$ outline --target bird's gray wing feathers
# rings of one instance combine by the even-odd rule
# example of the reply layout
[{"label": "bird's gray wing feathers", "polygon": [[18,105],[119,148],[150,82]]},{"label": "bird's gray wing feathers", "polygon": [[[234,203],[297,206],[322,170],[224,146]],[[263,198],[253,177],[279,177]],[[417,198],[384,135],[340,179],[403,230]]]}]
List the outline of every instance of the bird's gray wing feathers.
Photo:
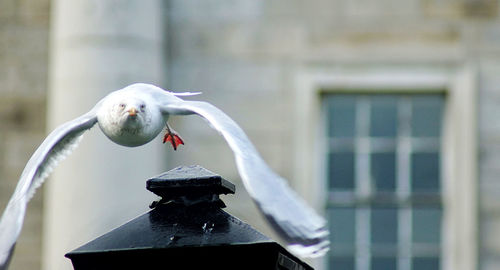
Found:
[{"label": "bird's gray wing feathers", "polygon": [[328,250],[329,244],[325,220],[311,208],[289,187],[286,181],[269,168],[241,128],[231,118],[214,106],[205,102],[179,100],[175,103],[170,100],[161,105],[164,114],[196,114],[206,119],[212,127],[221,133],[234,153],[240,175],[247,190],[271,225],[289,244],[292,251],[302,256],[311,257],[323,255]]},{"label": "bird's gray wing feathers", "polygon": [[37,189],[43,182],[53,169],[57,163],[69,154],[76,147],[84,132],[92,127],[97,122],[96,111],[96,107],[93,110],[81,116],[58,127],[53,131],[47,137],[31,157],[24,169],[22,173],[16,188],[0,220],[0,269],[6,269],[9,260],[22,227],[27,204]]}]

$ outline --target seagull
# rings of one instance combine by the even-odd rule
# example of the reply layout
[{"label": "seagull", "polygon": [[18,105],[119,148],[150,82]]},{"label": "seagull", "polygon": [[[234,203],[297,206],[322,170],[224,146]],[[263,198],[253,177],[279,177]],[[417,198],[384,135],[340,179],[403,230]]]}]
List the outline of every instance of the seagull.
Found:
[{"label": "seagull", "polygon": [[218,108],[206,102],[184,100],[179,97],[200,94],[191,92],[181,93],[170,92],[151,84],[135,83],[119,90],[112,92],[99,101],[90,111],[75,119],[62,124],[50,133],[30,158],[21,175],[17,186],[0,219],[0,269],[7,269],[16,242],[22,228],[27,204],[36,191],[60,160],[66,157],[75,148],[85,132],[97,124],[104,134],[113,142],[123,146],[136,147],[150,142],[166,127],[166,132],[162,142],[170,142],[175,151],[184,142],[177,132],[168,125],[167,121],[170,115],[199,115],[224,137],[234,154],[238,171],[246,189],[270,225],[287,244],[291,251],[302,257],[315,257],[324,255],[329,249],[328,232],[325,219],[319,215],[300,198],[290,187],[285,180],[273,171],[264,161],[239,125]]}]

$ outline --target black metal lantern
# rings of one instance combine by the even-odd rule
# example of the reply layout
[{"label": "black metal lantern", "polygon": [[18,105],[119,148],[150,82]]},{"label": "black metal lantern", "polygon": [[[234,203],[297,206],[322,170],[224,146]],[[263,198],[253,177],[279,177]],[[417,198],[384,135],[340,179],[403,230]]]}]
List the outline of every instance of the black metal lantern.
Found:
[{"label": "black metal lantern", "polygon": [[71,259],[75,270],[98,269],[294,269],[313,269],[290,253],[280,245],[254,229],[249,225],[222,210],[225,205],[219,198],[220,194],[234,193],[236,187],[228,181],[199,166],[179,167],[147,181],[147,189],[162,197],[161,201],[153,202],[151,211],[70,252],[65,256]]}]

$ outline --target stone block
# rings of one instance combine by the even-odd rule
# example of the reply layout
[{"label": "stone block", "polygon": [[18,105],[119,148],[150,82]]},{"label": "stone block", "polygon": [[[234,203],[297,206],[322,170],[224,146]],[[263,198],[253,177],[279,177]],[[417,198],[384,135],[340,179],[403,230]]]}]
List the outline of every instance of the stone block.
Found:
[{"label": "stone block", "polygon": [[500,256],[500,242],[495,240],[500,236],[500,215],[496,214],[497,215],[488,214],[490,215],[483,215],[482,218],[481,227],[479,231],[481,232],[481,245],[484,252],[490,256],[494,255],[495,256]]},{"label": "stone block", "polygon": [[422,1],[423,13],[427,16],[435,18],[446,19],[482,18],[492,18],[498,16],[498,1],[494,0],[476,0],[472,1],[466,0],[425,0]]},{"label": "stone block", "polygon": [[25,132],[29,131],[31,134],[36,133],[40,134],[45,132],[45,118],[46,108],[45,99],[35,99],[11,97],[9,99],[8,95],[4,95],[0,100],[0,121],[3,123],[0,127],[0,131],[7,132]]},{"label": "stone block", "polygon": [[492,215],[500,215],[500,206],[498,202],[498,199],[500,195],[500,183],[498,183],[498,175],[500,175],[500,169],[491,169],[487,170],[480,167],[481,175],[481,183],[479,183],[479,205],[480,209],[484,214],[485,216]]},{"label": "stone block", "polygon": [[485,270],[496,270],[498,269],[498,265],[500,265],[500,256],[489,256],[485,254],[481,254],[483,255],[479,258],[480,264],[479,262],[480,268],[478,269]]},{"label": "stone block", "polygon": [[5,160],[5,164],[9,169],[14,170],[21,172],[24,167],[31,156],[42,142],[44,137],[42,134],[33,132],[34,133],[22,132],[14,132],[9,134],[6,138],[6,145],[4,155],[6,156]]},{"label": "stone block", "polygon": [[[393,0],[372,1],[368,0],[356,0],[352,1],[348,0],[343,0],[338,3],[341,8],[342,6],[342,12],[341,12],[343,19],[354,21],[379,20],[387,22],[395,19],[396,18],[410,20],[419,16],[420,12],[421,0],[407,0],[403,1]],[[323,2],[328,2],[324,0]]]},{"label": "stone block", "polygon": [[493,59],[483,60],[480,67],[480,77],[479,75],[480,83],[479,99],[478,114],[479,133],[481,139],[480,144],[484,144],[486,141],[491,142],[500,142],[500,122],[496,116],[500,105],[500,79],[497,77],[500,72],[500,59],[497,60]]},{"label": "stone block", "polygon": [[49,23],[50,19],[49,14],[50,16],[50,0],[17,0],[17,14],[18,20],[20,24],[33,26],[38,27],[48,28]]},{"label": "stone block", "polygon": [[157,8],[158,1],[154,0],[142,1],[122,1],[110,0],[96,1],[79,0],[75,1],[58,1],[53,14],[56,20],[54,31],[54,38],[64,40],[64,42],[75,42],[77,43],[86,42],[86,38],[105,37],[111,37],[120,40],[121,38],[124,46],[128,43],[137,42],[141,40],[149,40],[159,42],[162,38],[163,29],[161,27],[163,24],[162,9]]},{"label": "stone block", "polygon": [[44,27],[40,25],[31,26],[23,25],[14,24],[0,30],[0,81],[1,83],[0,92],[9,97],[16,96],[23,96],[29,98],[44,98],[46,90],[48,73],[48,26]]},{"label": "stone block", "polygon": [[2,22],[3,26],[2,28],[7,26],[4,25],[6,24],[10,24],[14,20],[16,11],[16,0],[4,0],[0,1],[0,22]]},{"label": "stone block", "polygon": [[261,0],[249,1],[212,0],[210,1],[197,0],[191,1],[175,0],[169,2],[168,11],[169,11],[168,15],[173,22],[179,21],[188,22],[191,24],[217,24],[223,22],[247,22],[258,21],[261,17],[264,5],[266,1]]},{"label": "stone block", "polygon": [[197,61],[191,58],[181,58],[171,62],[169,73],[169,88],[173,91],[202,91],[204,94],[193,99],[200,98],[214,97],[221,99],[232,93],[232,97],[236,97],[242,95],[269,95],[272,99],[273,93],[280,90],[283,78],[282,68],[279,63],[263,61],[247,61],[236,59],[227,60],[207,59]]},{"label": "stone block", "polygon": [[[284,20],[297,19],[301,20],[309,14],[305,12],[311,7],[318,7],[318,0],[313,4],[309,2],[298,0],[276,0],[272,1],[265,1],[263,9],[264,16],[270,20],[277,20],[275,19]],[[335,12],[338,10],[335,8],[332,9],[327,7],[324,8],[320,7],[315,10],[317,12]],[[330,4],[335,5],[337,1],[323,1],[320,3]]]},{"label": "stone block", "polygon": [[294,57],[303,47],[303,43],[305,35],[301,25],[295,22],[283,23],[257,23],[253,24],[237,23],[228,23],[217,25],[193,25],[184,23],[173,23],[169,36],[171,53],[174,59],[181,57],[187,58],[214,57],[221,59],[226,59],[231,57],[243,59],[249,61],[250,59],[268,61],[272,59],[288,57]]}]

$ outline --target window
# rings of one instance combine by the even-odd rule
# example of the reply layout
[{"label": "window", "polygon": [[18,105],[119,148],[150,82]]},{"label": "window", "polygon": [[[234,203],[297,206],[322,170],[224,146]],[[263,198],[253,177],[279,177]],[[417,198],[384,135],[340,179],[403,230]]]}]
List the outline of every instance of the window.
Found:
[{"label": "window", "polygon": [[[372,64],[353,65],[347,64],[329,66],[329,61],[319,65],[306,65],[297,70],[294,86],[295,111],[294,116],[295,130],[293,186],[313,205],[330,220],[333,240],[331,255],[315,261],[315,269],[324,270],[335,264],[338,269],[390,269],[394,267],[399,270],[426,269],[438,266],[442,270],[470,270],[478,268],[478,203],[476,102],[477,98],[477,67],[471,64],[457,65],[428,64],[395,66]],[[425,120],[439,114],[443,117],[440,121],[431,123]],[[337,170],[330,170],[329,164],[336,161]],[[329,121],[335,122],[338,127],[328,126]],[[304,143],[304,138],[308,138],[314,145]],[[336,104],[334,97],[345,100]],[[330,174],[338,178],[332,181]]]},{"label": "window", "polygon": [[387,270],[396,269],[429,270],[440,269],[441,253],[442,204],[441,171],[441,135],[444,106],[444,95],[438,94],[393,95],[379,94],[331,94],[324,97],[324,107],[326,112],[328,140],[327,163],[328,194],[327,199],[327,217],[330,223],[332,248],[328,260],[329,269]]}]

